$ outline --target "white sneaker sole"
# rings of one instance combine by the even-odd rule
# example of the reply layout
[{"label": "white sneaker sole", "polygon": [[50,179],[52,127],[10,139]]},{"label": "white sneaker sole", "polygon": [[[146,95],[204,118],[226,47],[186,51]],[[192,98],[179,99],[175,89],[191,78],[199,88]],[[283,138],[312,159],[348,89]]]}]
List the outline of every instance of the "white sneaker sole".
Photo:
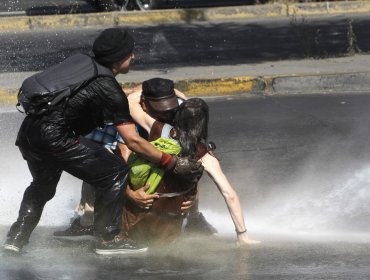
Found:
[{"label": "white sneaker sole", "polygon": [[99,255],[119,255],[132,254],[143,253],[147,252],[148,248],[143,248],[141,249],[137,249],[133,250],[127,249],[121,249],[109,250],[99,249],[95,249],[95,253]]},{"label": "white sneaker sole", "polygon": [[6,244],[3,246],[4,250],[11,251],[16,253],[20,253],[21,250],[19,250],[21,249],[13,245]]}]

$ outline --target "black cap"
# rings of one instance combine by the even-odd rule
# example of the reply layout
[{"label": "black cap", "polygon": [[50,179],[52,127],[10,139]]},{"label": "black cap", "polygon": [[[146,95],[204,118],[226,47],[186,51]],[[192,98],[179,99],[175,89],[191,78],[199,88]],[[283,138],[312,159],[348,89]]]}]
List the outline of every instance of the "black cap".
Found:
[{"label": "black cap", "polygon": [[155,78],[144,81],[142,85],[142,93],[147,104],[153,109],[157,111],[165,111],[174,109],[178,107],[178,102],[177,97],[175,93],[173,80],[158,78]]},{"label": "black cap", "polygon": [[96,61],[104,65],[119,62],[133,52],[134,46],[134,39],[126,30],[118,28],[110,28],[105,30],[95,39],[93,46],[93,52],[95,56]]}]

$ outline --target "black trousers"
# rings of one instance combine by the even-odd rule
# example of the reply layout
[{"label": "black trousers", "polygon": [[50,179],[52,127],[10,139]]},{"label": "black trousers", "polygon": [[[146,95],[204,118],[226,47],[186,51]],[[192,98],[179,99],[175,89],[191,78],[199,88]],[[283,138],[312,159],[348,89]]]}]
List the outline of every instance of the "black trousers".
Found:
[{"label": "black trousers", "polygon": [[96,192],[94,220],[97,233],[104,239],[109,239],[119,232],[120,226],[122,206],[124,202],[123,190],[129,168],[122,159],[93,142],[82,137],[78,138],[65,126],[63,119],[58,119],[58,114],[52,118],[38,118],[26,117],[19,131],[16,143],[28,164],[33,180],[29,187],[25,190],[17,221],[12,225],[8,233],[8,239],[22,246],[28,243],[29,237],[38,223],[45,205],[55,195],[57,184],[63,170],[78,178],[94,186]]}]

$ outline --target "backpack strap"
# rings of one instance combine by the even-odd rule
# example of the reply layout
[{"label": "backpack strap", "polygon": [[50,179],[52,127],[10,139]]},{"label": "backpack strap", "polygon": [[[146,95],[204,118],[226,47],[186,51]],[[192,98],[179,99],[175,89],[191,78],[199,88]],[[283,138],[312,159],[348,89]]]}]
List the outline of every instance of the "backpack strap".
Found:
[{"label": "backpack strap", "polygon": [[20,88],[18,92],[17,97],[18,102],[16,103],[16,107],[17,111],[24,114],[26,113],[23,107],[23,110],[19,109],[22,108],[20,101],[20,96],[22,93],[22,88]]},{"label": "backpack strap", "polygon": [[163,128],[164,127],[164,123],[157,121],[156,120],[153,124],[151,129],[149,135],[148,141],[153,141],[161,137]]}]

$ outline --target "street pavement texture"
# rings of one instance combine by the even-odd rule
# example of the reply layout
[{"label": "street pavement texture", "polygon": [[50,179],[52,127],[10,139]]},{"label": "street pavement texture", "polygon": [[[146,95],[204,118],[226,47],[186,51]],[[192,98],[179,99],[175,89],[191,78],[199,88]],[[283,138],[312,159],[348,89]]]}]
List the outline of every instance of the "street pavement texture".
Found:
[{"label": "street pavement texture", "polygon": [[[288,59],[246,63],[238,64],[234,62],[229,65],[177,66],[165,72],[153,69],[132,71],[127,75],[117,77],[124,87],[132,86],[141,82],[144,77],[152,77],[157,76],[174,79],[176,86],[190,96],[208,96],[244,94],[267,94],[328,93],[337,91],[346,92],[364,92],[370,89],[370,74],[368,68],[370,60],[370,55],[358,49],[357,45],[358,37],[348,34],[348,49],[341,53],[328,53],[322,58]],[[145,12],[121,12],[43,16],[34,17],[30,16],[0,17],[0,32],[30,32],[39,30],[73,30],[77,28],[104,28],[113,26],[140,25],[149,25],[160,28],[162,24],[205,22],[212,22],[217,23],[227,21],[250,20],[252,25],[254,20],[287,18],[307,24],[307,19],[311,17],[331,15],[338,16],[351,13],[365,16],[370,10],[370,1],[352,1],[348,2],[307,3],[291,4],[284,6],[278,4],[219,8],[165,10]],[[24,79],[34,72],[9,72],[0,74],[0,105],[14,104],[17,91]],[[318,37],[307,34],[305,40],[315,41]],[[308,46],[315,42],[306,42]],[[351,33],[350,22],[348,32]]]},{"label": "street pavement texture", "polygon": [[[272,224],[277,231],[286,230],[281,224],[296,226],[292,221],[292,215],[312,233],[312,222],[322,222],[327,212],[327,220],[339,228],[343,225],[343,211],[347,222],[344,227],[367,233],[369,224],[361,222],[369,219],[366,206],[366,186],[368,170],[366,166],[369,150],[366,126],[368,95],[349,94],[370,91],[370,74],[368,70],[370,54],[360,54],[320,59],[310,59],[270,61],[237,65],[177,67],[166,73],[156,70],[133,71],[123,77],[117,77],[126,86],[138,83],[146,76],[160,76],[174,79],[178,87],[190,95],[234,95],[230,110],[234,112],[232,117],[225,112],[226,99],[221,99],[215,104],[216,116],[210,130],[223,132],[218,137],[224,141],[231,140],[236,147],[243,146],[245,150],[235,159],[232,146],[219,147],[227,173],[233,173],[233,180],[252,174],[257,174],[262,186],[274,186],[261,194],[261,188],[248,189],[242,185],[239,190],[243,198],[253,198],[254,203],[248,206],[248,220],[254,230],[256,225],[255,202],[262,199],[267,207],[259,212],[270,219],[260,221]],[[161,278],[172,279],[268,279],[369,279],[369,250],[368,239],[354,238],[359,243],[337,242],[337,238],[310,242],[265,240],[260,247],[250,247],[245,250],[234,250],[228,238],[185,240],[163,251],[150,251],[146,256],[117,258],[97,258],[91,250],[92,245],[58,244],[52,239],[52,229],[38,228],[23,258],[6,258],[0,255],[0,279],[123,279],[157,279]],[[20,114],[5,112],[1,117],[12,121],[3,122],[3,137],[4,170],[19,181],[28,179],[18,175],[20,170],[6,169],[14,159],[8,155],[17,156],[13,142],[16,124],[20,122]],[[0,103],[14,104],[17,89],[21,83],[32,72],[0,73]],[[302,98],[273,96],[287,94],[338,93],[344,93],[340,97],[332,95],[316,97],[312,95]],[[217,127],[226,127],[219,119],[238,121],[235,133]],[[355,210],[347,213],[343,210],[348,203],[348,196],[355,197]],[[231,169],[241,162],[248,162],[248,169],[237,172]],[[287,173],[292,182],[283,179],[276,196],[276,176],[284,179]],[[285,206],[289,200],[297,203],[276,213],[274,205]],[[286,164],[289,160],[294,162],[303,158],[308,159],[308,165]],[[359,182],[340,180],[355,172]],[[310,154],[317,151],[320,162],[301,155]],[[214,205],[212,194],[201,198],[210,205]],[[250,95],[254,97],[247,101],[235,95]],[[317,171],[326,174],[327,181],[317,177]],[[303,184],[294,184],[298,181],[309,182],[305,193]],[[302,179],[296,169],[309,172]],[[322,205],[312,204],[312,197],[322,201]],[[296,185],[296,193],[284,195]],[[320,4],[328,11],[327,5],[337,5],[329,2]],[[299,197],[306,194],[307,199],[303,205]],[[0,227],[1,236],[5,236],[7,228]],[[312,220],[304,219],[308,214],[314,214]],[[119,18],[120,13],[112,13],[110,17]],[[365,178],[359,177],[362,166]],[[360,3],[365,6],[368,2],[352,2],[345,4]],[[256,114],[260,114],[259,121],[256,126]],[[266,194],[270,194],[271,200],[266,202]],[[264,160],[261,153],[270,155]],[[273,115],[274,110],[278,110],[281,114]],[[292,143],[292,138],[303,142]],[[294,126],[298,120],[300,130]],[[307,213],[301,213],[307,205]],[[312,191],[312,196],[307,195],[307,191]],[[331,117],[339,118],[334,122]],[[283,129],[294,132],[290,134]]]},{"label": "street pavement texture", "polygon": [[[79,199],[81,182],[67,174],[63,174],[55,197],[46,205],[42,218],[22,256],[17,258],[3,256],[0,248],[0,280],[24,279],[28,280],[51,279],[60,280],[73,279],[172,279],[192,280],[197,279],[274,279],[278,280],[299,279],[369,279],[370,272],[369,261],[369,182],[370,168],[368,162],[370,150],[369,112],[370,94],[345,94],[336,95],[270,96],[207,98],[210,109],[209,139],[216,143],[218,155],[225,173],[236,190],[242,202],[249,234],[264,243],[257,246],[250,246],[238,251],[234,246],[235,232],[225,204],[212,181],[204,173],[200,187],[201,209],[208,221],[218,229],[220,235],[213,237],[185,238],[158,250],[151,248],[147,254],[99,257],[93,251],[94,243],[70,243],[56,242],[52,236],[53,230],[65,228]],[[0,196],[2,204],[0,218],[0,238],[4,239],[10,223],[14,221],[24,188],[31,179],[25,162],[13,142],[24,115],[17,112],[0,113],[0,153],[3,159],[0,163]]]}]

